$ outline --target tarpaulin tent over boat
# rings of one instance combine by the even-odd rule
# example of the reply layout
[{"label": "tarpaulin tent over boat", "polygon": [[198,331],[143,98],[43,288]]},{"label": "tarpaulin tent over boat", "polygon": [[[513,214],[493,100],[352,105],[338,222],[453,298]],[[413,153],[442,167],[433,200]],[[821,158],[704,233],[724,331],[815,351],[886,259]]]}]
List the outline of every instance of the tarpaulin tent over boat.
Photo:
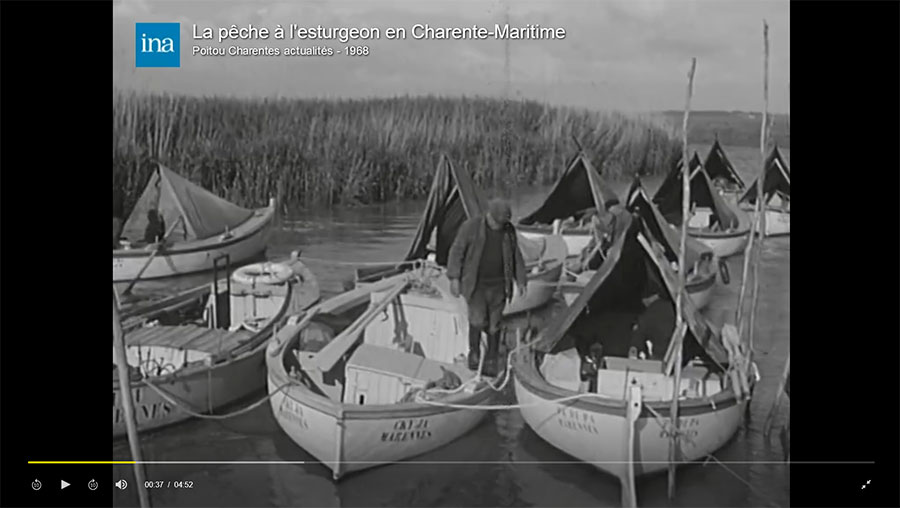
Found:
[{"label": "tarpaulin tent over boat", "polygon": [[142,240],[148,223],[147,212],[151,210],[158,210],[164,221],[167,228],[171,228],[181,216],[181,222],[168,237],[169,242],[180,242],[206,239],[223,233],[238,226],[253,216],[254,212],[229,202],[182,177],[160,164],[154,172],[123,227],[122,236],[133,241]]},{"label": "tarpaulin tent over boat", "polygon": [[[663,248],[666,259],[670,262],[678,261],[678,254],[680,247],[680,234],[669,225],[656,207],[647,196],[639,178],[635,177],[626,197],[626,207],[628,211],[638,216],[643,222],[644,226],[650,237],[659,242]],[[686,240],[685,266],[689,267],[699,261],[703,252],[711,252],[709,248],[689,236]]]},{"label": "tarpaulin tent over boat", "polygon": [[[767,158],[765,166],[765,176],[763,184],[764,186],[763,192],[767,203],[777,193],[790,197],[790,170],[776,145]],[[756,199],[758,182],[754,181],[740,199],[740,202],[755,203]]]},{"label": "tarpaulin tent over boat", "polygon": [[418,226],[415,237],[405,258],[408,261],[427,258],[429,243],[434,232],[436,262],[442,266],[446,266],[449,250],[462,223],[469,218],[483,213],[485,201],[466,171],[457,169],[446,155],[442,155],[437,169],[423,214]]},{"label": "tarpaulin tent over boat", "polygon": [[519,221],[520,225],[551,224],[556,220],[568,218],[585,209],[594,208],[601,211],[620,201],[582,151],[575,157],[537,210]]},{"label": "tarpaulin tent over boat", "polygon": [[[704,207],[710,209],[715,216],[722,230],[739,227],[739,220],[737,215],[725,202],[718,192],[714,189],[710,180],[698,157],[695,152],[694,157],[699,164],[694,168],[693,159],[691,165],[692,169],[690,176],[690,202],[691,208],[698,207]],[[671,185],[665,190],[662,186],[653,199],[658,206],[660,212],[670,224],[678,224],[682,223],[682,203],[683,187],[680,180],[675,180],[676,185]]]},{"label": "tarpaulin tent over boat", "polygon": [[[661,197],[673,193],[675,188],[681,188],[681,179],[683,163],[683,159],[679,159],[671,169],[654,195],[653,200],[656,204],[659,204]],[[696,151],[690,160],[689,167],[691,174],[698,168],[702,166],[700,159]]]},{"label": "tarpaulin tent over boat", "polygon": [[[641,235],[639,222],[626,215],[627,223],[610,248],[607,259],[596,272],[573,303],[550,322],[535,347],[538,351],[554,354],[568,347],[567,337],[571,328],[592,314],[617,311],[632,312],[643,307],[642,300],[655,292],[673,305],[678,283],[666,260],[650,248],[652,241]],[[720,367],[728,362],[727,351],[689,299],[685,298],[683,302],[683,314],[687,328],[684,343],[684,356],[685,363],[695,356]],[[671,327],[674,331],[675,324],[673,312]],[[664,344],[660,351],[667,350]]]},{"label": "tarpaulin tent over boat", "polygon": [[714,181],[720,178],[724,179],[732,184],[742,191],[746,186],[736,171],[732,163],[728,158],[718,140],[716,138],[703,165],[705,168],[709,177]]}]

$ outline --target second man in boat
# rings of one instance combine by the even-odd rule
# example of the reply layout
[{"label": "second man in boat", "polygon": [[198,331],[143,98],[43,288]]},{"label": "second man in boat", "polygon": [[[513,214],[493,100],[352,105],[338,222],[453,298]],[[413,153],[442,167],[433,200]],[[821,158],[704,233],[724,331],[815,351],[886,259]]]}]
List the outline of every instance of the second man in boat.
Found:
[{"label": "second man in boat", "polygon": [[516,231],[511,222],[511,208],[505,200],[495,199],[490,201],[486,215],[469,218],[461,227],[449,251],[448,272],[453,296],[463,296],[467,302],[469,322],[469,343],[468,366],[471,370],[477,370],[481,353],[480,340],[482,331],[487,333],[488,345],[482,370],[487,375],[497,375],[497,357],[501,333],[500,322],[506,303],[513,298],[515,289],[521,297],[525,293],[526,273],[523,255],[518,245]]}]

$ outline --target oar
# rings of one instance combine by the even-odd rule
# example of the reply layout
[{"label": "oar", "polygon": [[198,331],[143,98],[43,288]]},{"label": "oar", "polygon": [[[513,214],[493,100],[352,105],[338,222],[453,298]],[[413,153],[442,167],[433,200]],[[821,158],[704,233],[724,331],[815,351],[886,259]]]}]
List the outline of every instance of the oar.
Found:
[{"label": "oar", "polygon": [[177,220],[170,227],[158,244],[136,276],[132,280],[124,291],[122,295],[129,295],[134,286],[149,266],[152,261],[164,246],[166,240],[174,230],[177,225],[182,221],[182,217],[180,215]]}]

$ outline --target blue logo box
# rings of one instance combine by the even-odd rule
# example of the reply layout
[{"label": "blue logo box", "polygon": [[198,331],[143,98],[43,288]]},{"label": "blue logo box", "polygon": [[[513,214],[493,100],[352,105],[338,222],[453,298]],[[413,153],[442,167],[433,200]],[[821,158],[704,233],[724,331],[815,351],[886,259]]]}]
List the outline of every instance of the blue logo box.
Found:
[{"label": "blue logo box", "polygon": [[180,23],[135,23],[135,67],[180,67]]}]

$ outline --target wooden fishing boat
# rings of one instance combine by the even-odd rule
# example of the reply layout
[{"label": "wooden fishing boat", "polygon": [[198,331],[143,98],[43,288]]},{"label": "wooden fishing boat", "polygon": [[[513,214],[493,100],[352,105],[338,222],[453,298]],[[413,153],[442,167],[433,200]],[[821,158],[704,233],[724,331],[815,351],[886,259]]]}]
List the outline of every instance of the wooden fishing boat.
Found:
[{"label": "wooden fishing boat", "polygon": [[[144,191],[124,225],[118,247],[113,249],[113,282],[129,282],[135,279],[141,280],[163,278],[211,270],[216,259],[227,255],[234,264],[244,263],[264,253],[275,213],[275,203],[272,199],[267,207],[251,211],[231,203],[198,186],[160,164],[152,175]],[[161,245],[144,241],[149,221],[148,214],[155,212],[162,217],[161,227],[166,231]]]},{"label": "wooden fishing boat", "polygon": [[590,209],[603,211],[620,202],[615,194],[605,182],[584,153],[580,152],[572,160],[543,202],[535,211],[518,221],[517,229],[524,237],[537,238],[560,234],[568,247],[568,256],[576,258],[582,256],[594,237],[590,222],[582,219]]},{"label": "wooden fishing boat", "polygon": [[[667,223],[646,193],[638,177],[635,178],[626,198],[626,208],[640,220],[645,237],[655,240],[663,249],[661,253],[669,263],[670,268],[676,273],[678,269],[678,252],[680,248],[680,232],[673,226]],[[686,291],[698,309],[705,309],[710,301],[717,282],[717,267],[724,283],[730,282],[727,267],[721,259],[717,265],[713,250],[689,235],[686,241],[685,265],[688,269],[686,280]],[[586,270],[576,276],[576,283],[582,287],[588,283],[596,270]],[[565,299],[570,305],[580,293],[567,290],[562,293]]]},{"label": "wooden fishing boat", "polygon": [[[215,279],[213,284],[187,291],[122,316],[137,426],[138,431],[147,431],[182,421],[191,417],[191,413],[210,413],[235,403],[265,387],[264,347],[274,331],[288,314],[299,312],[318,301],[319,289],[315,278],[302,262],[293,257],[289,262],[247,265],[238,270],[229,278]],[[126,434],[120,387],[114,366],[113,438]]]},{"label": "wooden fishing boat", "polygon": [[[673,301],[677,283],[660,246],[643,235],[637,221],[633,221],[616,238],[608,256],[575,301],[540,330],[535,344],[512,358],[516,397],[526,423],[544,440],[566,453],[622,480],[624,497],[629,495],[634,476],[663,470],[668,467],[675,354],[671,339],[675,324]],[[685,365],[681,375],[679,411],[681,463],[702,459],[726,443],[738,431],[756,373],[732,326],[725,326],[722,336],[711,328],[687,298],[683,308],[686,329],[683,345]],[[595,366],[584,373],[586,357]],[[647,297],[657,299],[646,306]]]},{"label": "wooden fishing boat", "polygon": [[[403,262],[364,267],[356,270],[356,284],[367,284],[409,269],[415,265],[417,260],[429,259],[442,267],[446,267],[450,248],[462,223],[470,217],[482,215],[484,210],[484,200],[465,171],[458,170],[446,155],[442,155],[417,232]],[[552,235],[530,238],[519,233],[517,238],[526,265],[527,281],[525,295],[515,294],[504,310],[504,315],[511,315],[527,311],[545,305],[553,298],[562,275],[567,252],[566,244],[560,235]]]},{"label": "wooden fishing boat", "polygon": [[[790,169],[776,145],[767,159],[764,182],[764,193],[766,205],[765,230],[767,236],[779,236],[790,235]],[[755,207],[758,185],[755,180],[739,200],[740,206],[749,213],[752,220],[756,218]]]},{"label": "wooden fishing boat", "polygon": [[712,146],[703,165],[715,188],[726,201],[731,204],[737,203],[738,199],[744,191],[746,187],[743,181],[739,175],[720,144],[717,135]]},{"label": "wooden fishing boat", "polygon": [[[690,197],[692,214],[688,223],[688,235],[711,247],[718,258],[725,258],[743,251],[749,238],[750,228],[750,218],[746,213],[735,206],[729,205],[714,189],[698,155],[695,153],[689,164],[690,176]],[[668,175],[653,198],[661,213],[670,224],[681,225],[682,199],[681,170],[683,163],[679,162]]]},{"label": "wooden fishing boat", "polygon": [[293,316],[270,343],[266,357],[271,407],[278,425],[294,442],[331,469],[335,479],[353,472],[414,457],[452,442],[479,424],[487,411],[447,406],[451,404],[474,406],[488,404],[495,390],[466,366],[468,319],[464,300],[452,297],[442,269],[430,263],[416,263],[416,268],[356,288],[325,301],[300,316]]}]

